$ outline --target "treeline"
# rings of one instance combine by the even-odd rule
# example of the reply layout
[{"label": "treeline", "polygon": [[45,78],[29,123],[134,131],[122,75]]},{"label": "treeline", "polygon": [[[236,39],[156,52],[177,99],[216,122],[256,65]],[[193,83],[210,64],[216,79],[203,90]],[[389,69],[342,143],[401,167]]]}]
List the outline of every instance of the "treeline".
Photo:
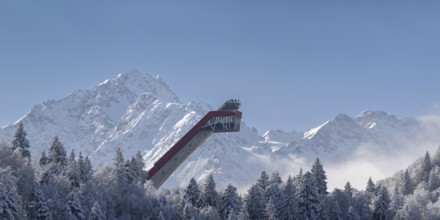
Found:
[{"label": "treeline", "polygon": [[405,172],[385,181],[375,184],[370,177],[365,190],[354,189],[348,181],[343,190],[338,188],[328,193],[326,172],[318,157],[315,161],[310,171],[301,172],[284,180],[276,173],[269,175],[263,171],[260,176],[244,195],[240,194],[234,186],[230,184],[224,189],[218,191],[213,176],[209,175],[205,180],[199,183],[193,179],[183,188],[166,189],[157,191],[146,179],[147,174],[143,169],[145,165],[139,152],[130,159],[124,159],[119,148],[115,153],[112,165],[101,166],[94,170],[88,157],[72,151],[68,156],[60,140],[56,136],[49,148],[36,159],[32,159],[29,150],[30,146],[21,123],[11,144],[0,142],[0,219],[174,219],[226,219],[230,220],[241,219],[266,219],[270,220],[283,219],[439,219],[440,213],[439,189],[440,151],[432,159],[428,154]]}]

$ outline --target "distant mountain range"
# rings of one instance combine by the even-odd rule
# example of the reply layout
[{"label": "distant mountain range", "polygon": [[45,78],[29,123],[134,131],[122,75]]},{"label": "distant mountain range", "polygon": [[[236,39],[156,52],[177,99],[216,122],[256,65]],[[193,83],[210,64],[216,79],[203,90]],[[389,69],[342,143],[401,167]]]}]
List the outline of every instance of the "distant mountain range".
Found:
[{"label": "distant mountain range", "polygon": [[[278,171],[284,176],[289,174],[294,175],[302,168],[307,169],[316,157],[320,157],[325,166],[343,166],[354,161],[378,158],[403,158],[413,160],[428,149],[435,149],[440,142],[440,129],[437,124],[414,118],[401,119],[381,111],[364,111],[354,118],[341,114],[317,127],[301,132],[289,132],[278,130],[269,130],[262,136],[253,128],[248,127],[244,121],[240,133],[214,134],[170,177],[165,186],[186,185],[191,177],[201,180],[212,172],[218,185],[222,187],[229,183],[241,188],[255,181],[263,170],[269,172]],[[69,153],[73,148],[76,153],[81,152],[91,158],[94,165],[112,163],[116,148],[121,148],[125,158],[129,158],[137,152],[141,151],[148,168],[213,107],[203,102],[182,103],[166,83],[159,78],[135,71],[117,75],[114,79],[106,80],[89,90],[80,90],[61,100],[51,100],[35,106],[21,120],[25,126],[31,146],[32,157],[38,158],[43,150],[47,150],[54,136],[58,136]],[[15,123],[0,129],[0,138],[10,142],[17,127]],[[329,176],[329,183],[333,181]],[[396,171],[391,169],[390,174]]]}]

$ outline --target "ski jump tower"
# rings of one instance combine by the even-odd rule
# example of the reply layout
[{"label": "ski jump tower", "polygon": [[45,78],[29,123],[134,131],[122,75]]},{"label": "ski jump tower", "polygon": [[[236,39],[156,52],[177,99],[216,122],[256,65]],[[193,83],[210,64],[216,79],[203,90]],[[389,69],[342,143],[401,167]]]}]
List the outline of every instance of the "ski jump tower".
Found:
[{"label": "ski jump tower", "polygon": [[240,124],[242,116],[242,112],[238,111],[240,104],[239,100],[232,99],[227,101],[216,111],[210,111],[162,156],[148,172],[148,179],[151,180],[155,188],[159,188],[167,179],[189,156],[193,152],[213,133],[232,132],[238,132],[240,129]]}]

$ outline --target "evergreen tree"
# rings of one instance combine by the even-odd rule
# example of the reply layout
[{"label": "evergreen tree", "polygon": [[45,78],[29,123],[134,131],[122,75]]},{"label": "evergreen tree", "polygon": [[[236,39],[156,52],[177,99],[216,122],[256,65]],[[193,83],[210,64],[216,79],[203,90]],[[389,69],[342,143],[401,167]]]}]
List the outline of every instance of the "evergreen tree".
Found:
[{"label": "evergreen tree", "polygon": [[265,203],[266,203],[271,199],[272,199],[274,204],[277,209],[280,207],[282,193],[280,188],[279,184],[275,183],[273,184],[271,184],[267,187],[265,192],[264,193]]},{"label": "evergreen tree", "polygon": [[376,194],[376,187],[371,178],[372,177],[370,177],[367,183],[367,184],[366,188],[365,193],[367,197],[370,201],[373,199]]},{"label": "evergreen tree", "polygon": [[338,202],[336,201],[331,201],[330,199],[330,206],[328,212],[329,216],[329,219],[336,220],[342,220],[340,207]]},{"label": "evergreen tree", "polygon": [[327,189],[327,185],[326,178],[327,180],[326,174],[320,161],[317,157],[312,167],[311,172],[312,175],[315,180],[317,186],[318,192],[320,195],[324,195],[328,194]]},{"label": "evergreen tree", "polygon": [[185,202],[185,203],[182,214],[181,215],[181,219],[184,220],[191,220],[196,219],[196,210],[192,205],[191,203],[187,202]]},{"label": "evergreen tree", "polygon": [[206,206],[199,209],[199,212],[198,219],[222,220],[221,219],[217,208],[210,206]]},{"label": "evergreen tree", "polygon": [[215,207],[217,208],[218,207],[219,197],[218,193],[216,190],[216,185],[212,174],[213,173],[209,174],[204,184],[202,195],[203,201],[203,205],[208,206]]},{"label": "evergreen tree", "polygon": [[115,168],[122,167],[124,163],[124,160],[122,152],[120,148],[117,148],[115,153],[114,162],[113,164]]},{"label": "evergreen tree", "polygon": [[84,164],[83,171],[82,181],[87,182],[92,179],[93,172],[92,165],[87,155],[84,160]]},{"label": "evergreen tree", "polygon": [[144,170],[145,164],[144,160],[143,159],[140,151],[137,151],[137,152],[134,157],[136,162],[136,171],[139,177],[139,179],[141,182],[141,184],[144,184],[147,178],[147,171]]},{"label": "evergreen tree", "polygon": [[117,148],[115,154],[113,166],[114,168],[114,173],[116,177],[118,184],[119,185],[127,183],[126,176],[126,174],[124,164],[124,159],[121,151],[120,148]]},{"label": "evergreen tree", "polygon": [[136,183],[136,182],[138,178],[136,171],[135,164],[133,162],[133,157],[132,160],[126,160],[124,164],[124,167],[126,178],[129,184],[131,184]]},{"label": "evergreen tree", "polygon": [[270,198],[266,205],[266,215],[268,220],[278,220],[279,214],[278,210],[272,198]]},{"label": "evergreen tree", "polygon": [[51,213],[49,204],[45,197],[43,192],[39,189],[35,189],[37,190],[33,193],[33,197],[28,206],[29,210],[28,211],[28,215],[31,219],[42,220],[48,220],[52,219],[52,213]]},{"label": "evergreen tree", "polygon": [[429,178],[429,175],[431,171],[432,167],[432,165],[429,152],[427,151],[423,160],[422,165],[423,174],[422,175],[422,181],[428,182]]},{"label": "evergreen tree", "polygon": [[269,177],[265,171],[262,171],[260,175],[260,177],[257,181],[258,186],[264,191],[266,190],[266,188],[269,184]]},{"label": "evergreen tree", "polygon": [[220,212],[221,218],[224,219],[229,215],[231,211],[234,211],[235,213],[239,213],[242,205],[243,203],[241,199],[237,193],[237,189],[229,183],[228,185],[223,193],[221,197]]},{"label": "evergreen tree", "polygon": [[72,161],[76,161],[76,156],[74,152],[74,150],[73,148],[69,156],[68,160],[68,164],[72,162]]},{"label": "evergreen tree", "polygon": [[435,154],[434,155],[431,162],[432,162],[432,165],[435,166],[440,167],[440,146],[438,146],[438,147]]},{"label": "evergreen tree", "polygon": [[80,174],[79,165],[75,158],[75,153],[74,155],[73,149],[70,155],[68,165],[66,171],[66,175],[68,178],[70,182],[72,187],[79,187],[80,185],[81,178]]},{"label": "evergreen tree", "polygon": [[282,198],[281,200],[282,194],[279,183],[278,185],[276,182],[269,185],[264,193],[264,199],[266,207],[266,212],[269,211],[267,206],[269,204],[274,207],[270,207],[269,209],[271,209],[270,211],[276,213],[276,217],[279,217],[279,214],[281,210],[282,202]]},{"label": "evergreen tree", "polygon": [[272,175],[269,181],[269,184],[273,184],[275,183],[280,185],[281,183],[282,185],[282,181],[281,177],[280,177],[278,172],[274,172],[273,174],[272,172]]},{"label": "evergreen tree", "polygon": [[67,198],[65,202],[65,210],[67,219],[75,219],[75,218],[80,220],[82,219],[86,219],[85,214],[85,212],[82,207],[80,201],[76,192],[74,190],[67,195]]},{"label": "evergreen tree", "polygon": [[58,136],[55,136],[53,141],[49,149],[48,160],[49,163],[56,165],[66,166],[68,161],[67,158],[65,149],[59,139]]},{"label": "evergreen tree", "polygon": [[40,166],[44,166],[48,164],[48,159],[46,155],[46,153],[47,152],[43,151],[39,161]]},{"label": "evergreen tree", "polygon": [[300,170],[298,174],[297,175],[293,177],[293,181],[294,185],[298,185],[298,184],[301,180],[303,177],[303,171],[301,167]]},{"label": "evergreen tree", "polygon": [[249,220],[251,219],[250,215],[248,211],[248,208],[246,203],[243,203],[243,207],[241,209],[240,213],[238,217],[239,220]]},{"label": "evergreen tree", "polygon": [[389,208],[390,200],[389,196],[388,191],[385,187],[381,187],[377,197],[374,199],[373,204],[373,220],[385,220],[388,209]]},{"label": "evergreen tree", "polygon": [[344,187],[344,191],[349,197],[350,199],[353,195],[353,192],[354,190],[349,181],[348,180]]},{"label": "evergreen tree", "polygon": [[91,210],[91,219],[94,220],[105,220],[106,218],[101,208],[101,207],[97,201],[96,201],[93,206]]},{"label": "evergreen tree", "polygon": [[318,212],[319,208],[318,189],[316,185],[315,180],[310,172],[306,172],[303,176],[298,184],[297,191],[298,204],[300,213],[302,219],[314,219]]},{"label": "evergreen tree", "polygon": [[79,173],[80,181],[83,182],[84,182],[85,171],[85,167],[84,158],[82,155],[82,152],[80,151],[77,161]]},{"label": "evergreen tree", "polygon": [[0,183],[0,219],[22,219],[24,218],[22,209],[21,208],[21,199],[13,185],[12,177],[8,174],[3,174],[3,176],[0,172],[0,177],[2,181]]},{"label": "evergreen tree", "polygon": [[292,220],[299,219],[300,219],[299,214],[298,203],[296,199],[296,192],[295,187],[293,183],[293,179],[289,176],[283,190],[281,199],[280,204],[280,219]]},{"label": "evergreen tree", "polygon": [[265,214],[265,204],[263,196],[263,190],[259,185],[258,183],[256,184],[251,186],[249,190],[248,189],[248,194],[246,195],[244,200],[246,204],[250,218],[253,219],[263,219],[266,217]]},{"label": "evergreen tree", "polygon": [[435,168],[431,170],[428,181],[428,190],[432,192],[440,187],[440,182],[438,168]]},{"label": "evergreen tree", "polygon": [[202,206],[201,191],[200,193],[199,187],[195,179],[193,178],[191,178],[190,182],[186,188],[184,189],[184,193],[183,198],[186,203],[190,203],[193,206],[199,208]]},{"label": "evergreen tree", "polygon": [[404,175],[402,190],[403,195],[408,195],[412,193],[412,185],[408,170],[409,169],[406,169]]},{"label": "evergreen tree", "polygon": [[358,214],[355,209],[351,206],[350,205],[348,212],[347,220],[361,220],[360,216]]},{"label": "evergreen tree", "polygon": [[[337,214],[341,217],[346,217],[348,213],[347,214],[349,207],[350,207],[352,198],[346,192],[339,189],[334,189],[330,196],[330,200],[334,203],[330,204],[332,205],[331,209],[335,211],[337,207],[339,213]],[[334,204],[335,201],[338,204]]]},{"label": "evergreen tree", "polygon": [[20,122],[18,127],[14,136],[14,139],[12,143],[12,150],[15,152],[19,152],[19,153],[23,158],[27,158],[29,161],[31,157],[30,150],[30,146],[29,142],[26,137],[27,134],[25,130],[24,131],[24,126],[22,122]]},{"label": "evergreen tree", "polygon": [[[229,220],[238,220],[238,213],[234,210],[232,209],[229,213],[226,219]],[[223,217],[222,219],[224,219]]]}]

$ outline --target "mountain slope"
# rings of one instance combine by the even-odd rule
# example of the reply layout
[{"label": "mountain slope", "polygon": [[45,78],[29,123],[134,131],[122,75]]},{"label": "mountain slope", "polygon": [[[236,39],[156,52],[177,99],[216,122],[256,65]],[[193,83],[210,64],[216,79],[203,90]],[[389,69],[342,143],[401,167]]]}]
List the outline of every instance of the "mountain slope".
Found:
[{"label": "mountain slope", "polygon": [[[303,132],[288,132],[277,130],[268,131],[262,137],[255,129],[248,127],[244,121],[240,133],[214,134],[177,170],[165,184],[165,186],[186,185],[191,177],[201,180],[209,173],[213,172],[218,185],[222,187],[229,183],[241,188],[256,180],[263,169],[269,172],[278,171],[284,176],[296,174],[300,168],[308,169],[311,162],[319,156],[329,170],[329,179],[330,187],[338,186],[332,168],[337,166],[339,172],[343,166],[351,165],[355,161],[393,156],[397,158],[413,159],[414,146],[420,146],[420,151],[424,151],[440,142],[438,125],[415,119],[400,119],[384,112],[374,111],[364,111],[355,118],[342,114],[319,126]],[[113,79],[106,80],[90,90],[78,91],[63,99],[48,101],[33,107],[29,113],[22,118],[31,146],[31,152],[34,158],[38,158],[43,150],[47,150],[54,136],[58,136],[68,151],[82,152],[90,157],[94,165],[111,163],[116,149],[120,147],[126,160],[138,151],[142,152],[148,168],[212,108],[208,104],[200,102],[182,103],[177,96],[160,78],[133,71],[125,74],[120,74]],[[17,125],[13,124],[0,129],[0,138],[11,142]],[[380,164],[378,169],[387,169],[386,165]],[[372,175],[364,173],[366,179]]]}]

